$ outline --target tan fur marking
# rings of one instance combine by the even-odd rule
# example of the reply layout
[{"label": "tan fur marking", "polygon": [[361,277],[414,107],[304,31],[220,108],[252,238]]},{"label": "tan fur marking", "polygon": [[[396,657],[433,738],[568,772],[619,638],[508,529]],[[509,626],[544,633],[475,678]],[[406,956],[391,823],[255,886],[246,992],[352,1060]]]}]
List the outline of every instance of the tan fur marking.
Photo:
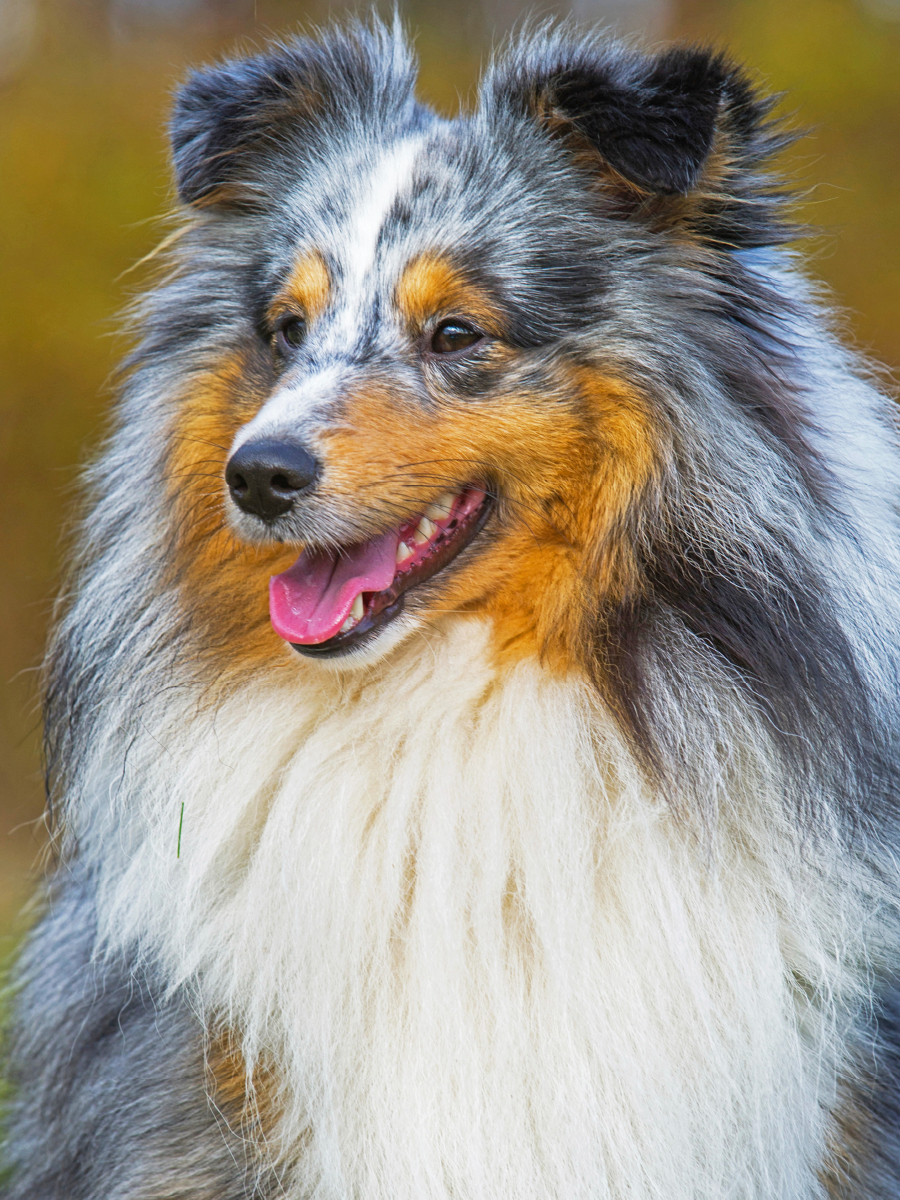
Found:
[{"label": "tan fur marking", "polygon": [[464,276],[440,255],[422,254],[407,265],[395,289],[395,303],[413,329],[421,329],[431,318],[443,316],[467,316],[475,320],[486,332],[500,334],[503,326],[501,315],[483,290],[467,282]]},{"label": "tan fur marking", "polygon": [[270,307],[269,314],[271,320],[287,313],[295,313],[299,310],[310,321],[325,310],[330,296],[331,282],[326,265],[319,251],[310,251],[300,256],[295,263],[285,283]]},{"label": "tan fur marking", "polygon": [[200,641],[227,671],[241,671],[254,665],[273,667],[283,661],[283,643],[273,634],[268,617],[268,576],[286,569],[299,553],[298,547],[250,546],[233,534],[226,520],[224,470],[236,431],[254,416],[268,395],[264,384],[255,384],[245,356],[238,353],[213,370],[195,377],[183,398],[170,435],[166,477],[172,505],[178,516],[172,523],[178,534],[171,558],[172,583],[194,623],[205,631]]},{"label": "tan fur marking", "polygon": [[246,1152],[251,1153],[255,1150],[262,1164],[264,1149],[271,1145],[272,1137],[280,1116],[280,1110],[274,1073],[270,1067],[256,1067],[251,1080],[235,1034],[229,1028],[221,1028],[210,1034],[206,1051],[207,1088],[210,1102],[218,1117],[225,1122],[230,1131],[241,1138]]},{"label": "tan fur marking", "polygon": [[[526,520],[508,544],[507,585],[497,591],[485,608],[494,618],[498,653],[504,658],[538,655],[551,665],[568,670],[581,656],[585,617],[640,591],[641,582],[632,547],[632,530],[639,517],[641,497],[653,478],[658,457],[646,406],[624,385],[582,368],[571,371],[571,389],[582,398],[584,427],[567,431],[575,452],[560,444],[560,457],[540,483],[548,524],[543,538],[534,537],[533,522]],[[527,471],[527,459],[519,469]]]},{"label": "tan fur marking", "polygon": [[434,581],[441,589],[437,610],[488,614],[494,618],[497,654],[503,660],[538,655],[552,666],[568,670],[580,656],[585,614],[641,588],[630,539],[642,496],[652,481],[659,455],[647,407],[623,384],[580,367],[559,382],[568,403],[549,403],[547,397],[517,394],[428,411],[377,388],[363,390],[348,401],[343,419],[322,434],[327,491],[377,508],[385,519],[398,521],[420,510],[442,490],[496,478],[503,496],[502,521],[494,542],[465,567],[454,567]]}]

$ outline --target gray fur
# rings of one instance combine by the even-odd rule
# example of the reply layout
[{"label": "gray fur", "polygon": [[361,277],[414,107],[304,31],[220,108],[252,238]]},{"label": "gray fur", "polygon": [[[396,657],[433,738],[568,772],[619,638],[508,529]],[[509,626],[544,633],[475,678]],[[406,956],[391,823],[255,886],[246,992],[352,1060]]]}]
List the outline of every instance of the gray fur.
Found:
[{"label": "gray fur", "polygon": [[69,878],[50,886],[47,912],[18,966],[17,1024],[12,1032],[10,1064],[15,1096],[9,1123],[10,1164],[14,1176],[6,1200],[227,1200],[270,1195],[230,1113],[217,1110],[208,1097],[204,1063],[204,1032],[183,992],[168,997],[151,968],[130,961],[98,959],[90,882]]}]

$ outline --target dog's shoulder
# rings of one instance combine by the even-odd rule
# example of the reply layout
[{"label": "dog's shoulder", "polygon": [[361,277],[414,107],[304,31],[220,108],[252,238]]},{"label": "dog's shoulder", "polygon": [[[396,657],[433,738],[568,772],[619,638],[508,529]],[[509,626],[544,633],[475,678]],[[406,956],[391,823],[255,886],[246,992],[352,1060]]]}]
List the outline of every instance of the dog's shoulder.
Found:
[{"label": "dog's shoulder", "polygon": [[87,881],[71,880],[52,889],[46,913],[30,941],[18,973],[18,1021],[7,1048],[14,1091],[9,1118],[11,1156],[7,1200],[91,1200],[101,1196],[214,1198],[221,1200],[268,1193],[241,1136],[240,1112],[209,1098],[207,1050],[199,1021],[185,994],[164,995],[152,967],[120,956],[108,958],[98,951],[91,887]]}]

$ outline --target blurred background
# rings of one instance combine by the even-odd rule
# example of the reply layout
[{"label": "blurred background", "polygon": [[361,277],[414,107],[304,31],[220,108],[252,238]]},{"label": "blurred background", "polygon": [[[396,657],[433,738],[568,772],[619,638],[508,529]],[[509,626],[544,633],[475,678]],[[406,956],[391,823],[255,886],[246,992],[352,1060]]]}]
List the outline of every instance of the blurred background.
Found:
[{"label": "blurred background", "polygon": [[[105,383],[120,347],[114,336],[116,312],[140,281],[140,271],[122,275],[163,236],[158,219],[171,203],[163,132],[171,90],[189,66],[231,50],[258,47],[268,36],[341,15],[341,6],[314,0],[0,0],[0,652],[0,958],[13,941],[41,845],[41,791],[35,669],[38,664],[60,566],[60,536],[71,507],[77,466],[97,443],[109,398]],[[422,97],[451,111],[468,95],[488,46],[526,12],[563,13],[653,42],[682,37],[729,47],[772,89],[791,93],[784,104],[813,134],[791,152],[790,167],[804,188],[802,215],[823,231],[813,244],[813,270],[834,287],[857,343],[895,369],[900,359],[900,0],[565,0],[524,9],[514,0],[399,0],[422,61]]]}]

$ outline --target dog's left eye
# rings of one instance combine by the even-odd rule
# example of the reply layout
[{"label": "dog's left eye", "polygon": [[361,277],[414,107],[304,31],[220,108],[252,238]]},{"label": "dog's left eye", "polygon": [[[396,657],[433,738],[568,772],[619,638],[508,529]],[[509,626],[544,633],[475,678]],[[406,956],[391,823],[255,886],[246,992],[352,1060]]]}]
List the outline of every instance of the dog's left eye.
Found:
[{"label": "dog's left eye", "polygon": [[276,343],[280,349],[286,350],[299,348],[305,340],[307,332],[307,323],[303,317],[293,317],[283,322],[276,332]]},{"label": "dog's left eye", "polygon": [[442,323],[435,331],[431,338],[430,349],[437,354],[446,354],[467,348],[482,340],[483,335],[462,322],[453,320],[449,320]]}]

